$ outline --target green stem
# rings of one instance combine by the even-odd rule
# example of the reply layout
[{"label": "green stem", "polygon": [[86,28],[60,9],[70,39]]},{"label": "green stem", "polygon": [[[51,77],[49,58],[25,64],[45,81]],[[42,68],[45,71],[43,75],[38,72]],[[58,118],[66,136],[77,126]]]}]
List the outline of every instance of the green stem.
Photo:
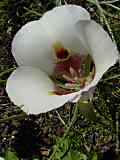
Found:
[{"label": "green stem", "polygon": [[0,80],[0,83],[6,83],[8,81],[6,80]]},{"label": "green stem", "polygon": [[110,77],[100,80],[100,82],[102,82],[114,79],[120,78],[120,74],[118,75],[114,75]]},{"label": "green stem", "polygon": [[114,3],[120,1],[118,0],[113,0],[109,1],[105,1],[99,2],[101,4],[109,4]]},{"label": "green stem", "polygon": [[0,78],[5,74],[15,70],[17,68],[15,67],[13,68],[11,68],[4,71],[0,73]]},{"label": "green stem", "polygon": [[67,128],[63,138],[64,140],[66,137],[66,135],[67,137],[71,128],[74,123],[74,122],[76,119],[78,111],[78,106],[77,102],[74,106],[76,107],[74,107],[75,109],[74,114],[72,118],[71,122],[69,122],[69,126]]},{"label": "green stem", "polygon": [[55,149],[49,159],[49,160],[53,160],[54,157],[57,151],[57,148],[55,148]]},{"label": "green stem", "polygon": [[118,19],[120,17],[117,15],[115,15],[108,12],[103,9],[103,13],[108,16],[113,18]]},{"label": "green stem", "polygon": [[29,9],[25,7],[24,8],[28,13],[35,14],[37,16],[41,17],[42,15],[42,13],[39,13],[35,11]]},{"label": "green stem", "polygon": [[119,11],[120,11],[120,8],[114,5],[108,3],[108,5],[106,2],[106,5],[111,7]]},{"label": "green stem", "polygon": [[26,115],[22,114],[18,114],[20,115],[15,115],[2,119],[0,119],[0,123],[8,122],[10,120],[16,120],[17,119],[26,117]]},{"label": "green stem", "polygon": [[[63,137],[60,141],[59,144],[61,141],[65,141],[64,140],[69,134],[70,130],[74,123],[76,119],[78,111],[78,107],[77,103],[74,105],[75,109],[74,114],[72,118],[71,122],[69,122],[69,126],[67,127],[66,132],[65,132]],[[54,157],[57,151],[57,147],[56,147],[49,159],[49,160],[53,160]]]}]

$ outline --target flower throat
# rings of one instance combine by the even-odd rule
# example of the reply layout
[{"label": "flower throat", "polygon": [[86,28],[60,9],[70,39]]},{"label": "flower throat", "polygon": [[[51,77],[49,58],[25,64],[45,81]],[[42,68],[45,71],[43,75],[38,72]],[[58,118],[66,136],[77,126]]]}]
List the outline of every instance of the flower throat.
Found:
[{"label": "flower throat", "polygon": [[54,70],[53,75],[50,76],[50,77],[54,84],[56,90],[48,92],[51,94],[62,95],[68,94],[79,91],[80,90],[86,86],[91,83],[91,82],[94,78],[95,74],[95,65],[93,60],[91,56],[89,55],[79,55],[81,54],[71,52],[67,49],[60,45],[61,46],[57,45],[55,47],[55,53],[57,60]]}]

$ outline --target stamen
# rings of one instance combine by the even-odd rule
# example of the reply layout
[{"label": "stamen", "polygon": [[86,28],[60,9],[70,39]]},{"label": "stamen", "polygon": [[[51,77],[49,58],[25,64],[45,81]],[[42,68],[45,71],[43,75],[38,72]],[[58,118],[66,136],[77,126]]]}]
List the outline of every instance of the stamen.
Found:
[{"label": "stamen", "polygon": [[65,87],[71,88],[75,88],[76,86],[76,84],[70,83],[65,83]]},{"label": "stamen", "polygon": [[[94,78],[95,74],[95,65],[93,61],[92,62],[92,57],[84,55],[79,56],[75,55],[71,55],[71,51],[70,53],[69,50],[63,47],[62,44],[57,43],[56,45],[55,43],[54,49],[56,56],[56,57],[58,60],[58,62],[56,64],[56,68],[60,68],[59,69],[57,72],[57,76],[53,76],[52,79],[55,85],[55,91],[50,91],[50,94],[53,95],[63,95],[68,94],[79,91],[91,83]],[[66,59],[69,58],[70,55],[71,56],[69,60]]]},{"label": "stamen", "polygon": [[71,78],[68,76],[64,74],[61,76],[67,81],[71,83],[72,83],[76,82]]}]

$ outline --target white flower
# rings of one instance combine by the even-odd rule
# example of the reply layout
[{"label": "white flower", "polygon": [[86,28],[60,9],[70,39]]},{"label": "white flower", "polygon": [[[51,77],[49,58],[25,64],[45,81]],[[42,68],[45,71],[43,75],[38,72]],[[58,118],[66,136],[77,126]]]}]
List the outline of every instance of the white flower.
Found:
[{"label": "white flower", "polygon": [[[19,66],[10,76],[8,79],[6,88],[8,95],[15,104],[23,106],[23,110],[29,113],[33,113],[34,114],[46,112],[59,107],[69,101],[74,102],[81,101],[85,100],[89,98],[93,92],[93,89],[99,81],[108,68],[114,65],[118,59],[118,52],[116,46],[112,41],[107,33],[103,29],[99,24],[90,19],[89,13],[83,8],[79,6],[73,5],[66,5],[64,6],[56,7],[50,11],[46,12],[40,20],[30,22],[25,25],[18,31],[13,40],[12,45],[12,52]],[[88,54],[92,57],[95,64],[95,74],[90,84],[82,75],[82,71],[80,66],[84,63]],[[56,85],[53,80],[51,80],[50,76],[55,76],[55,72],[60,76],[62,73],[62,78],[67,81],[62,88]],[[77,87],[77,89],[72,92],[67,90],[63,87]],[[66,68],[64,67],[69,66]]]}]

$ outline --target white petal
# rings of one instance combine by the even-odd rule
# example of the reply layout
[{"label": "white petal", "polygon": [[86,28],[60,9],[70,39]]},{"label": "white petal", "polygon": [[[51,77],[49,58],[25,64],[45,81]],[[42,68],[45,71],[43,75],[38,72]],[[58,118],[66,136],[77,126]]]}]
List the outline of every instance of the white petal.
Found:
[{"label": "white petal", "polygon": [[69,5],[65,6],[57,7],[50,11],[46,12],[40,20],[36,21],[30,22],[25,25],[18,31],[13,40],[12,45],[12,52],[19,66],[20,65],[38,67],[39,67],[44,71],[49,72],[47,73],[52,73],[55,61],[56,60],[54,55],[52,46],[56,41],[60,41],[63,43],[64,47],[77,51],[86,52],[84,46],[80,45],[80,41],[76,37],[74,26],[74,25],[77,21],[81,19],[81,20],[85,19],[86,20],[90,19],[89,13],[83,8],[79,6],[72,5]]},{"label": "white petal", "polygon": [[[81,39],[81,37],[84,37],[84,44],[85,42],[87,46],[88,44],[89,52],[89,53],[93,58],[96,65],[96,69],[98,73],[100,78],[107,69],[115,64],[118,59],[118,53],[117,48],[115,44],[111,39],[107,33],[108,32],[105,32],[101,26],[94,21],[80,21],[76,24],[76,28],[78,32],[79,39]],[[82,29],[83,32],[81,32],[81,27]]]},{"label": "white petal", "polygon": [[54,58],[51,45],[52,47],[51,41],[46,31],[42,26],[39,20],[38,21],[34,21],[30,22],[25,25],[18,31],[13,40],[12,45],[12,52],[18,64],[19,65],[39,67],[43,70],[50,73],[53,71],[54,63]]},{"label": "white petal", "polygon": [[90,16],[88,12],[83,8],[79,6],[73,5],[62,5],[64,6],[56,7],[50,11],[45,13],[41,19],[41,22],[44,27],[49,34],[53,39],[53,43],[55,41],[61,41],[62,43],[65,47],[77,52],[81,51],[82,54],[87,54],[85,46],[83,46],[78,38],[77,39],[76,33],[76,29],[74,28],[74,24],[79,20],[90,20]]},{"label": "white petal", "polygon": [[[77,92],[71,94],[70,101],[75,102],[79,101],[78,100],[82,101],[86,100],[92,95],[93,91],[93,89],[97,84],[103,75],[109,68],[110,67],[114,65],[118,59],[118,53],[117,48],[114,42],[113,43],[109,36],[103,29],[100,25],[93,21],[79,21],[76,25],[76,30],[77,28],[79,39],[83,42],[84,46],[85,44],[88,46],[89,50],[89,54],[93,57],[96,67],[96,73],[93,81],[88,85],[84,88]],[[82,27],[82,31],[81,33],[81,29]]]},{"label": "white petal", "polygon": [[8,95],[15,104],[19,106],[23,106],[23,108],[22,108],[25,112],[34,114],[43,113],[59,107],[66,103],[68,101],[68,97],[66,96],[51,95],[47,92],[53,90],[54,88],[52,81],[49,78],[46,73],[37,68],[29,67],[25,66],[27,67],[20,67],[12,73],[8,79],[6,87],[6,92],[7,90]]}]

